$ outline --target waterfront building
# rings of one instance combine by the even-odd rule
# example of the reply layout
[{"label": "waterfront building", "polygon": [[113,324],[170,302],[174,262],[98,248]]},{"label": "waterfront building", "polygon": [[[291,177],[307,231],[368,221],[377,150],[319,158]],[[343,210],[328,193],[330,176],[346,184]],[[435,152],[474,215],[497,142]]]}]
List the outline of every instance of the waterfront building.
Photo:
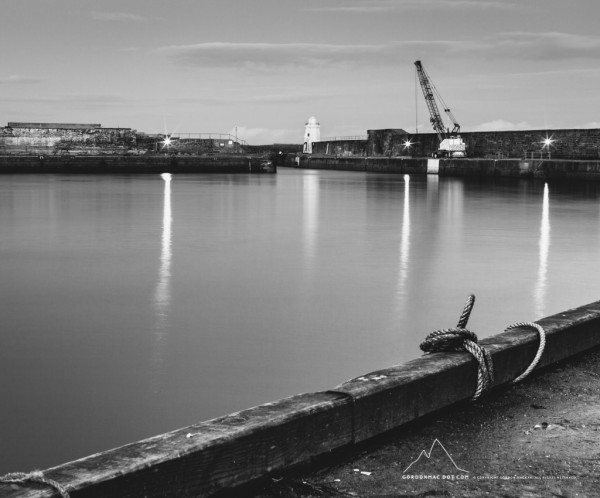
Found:
[{"label": "waterfront building", "polygon": [[312,116],[305,125],[305,129],[303,149],[303,153],[312,153],[312,143],[320,141],[320,123],[318,123],[316,117]]}]

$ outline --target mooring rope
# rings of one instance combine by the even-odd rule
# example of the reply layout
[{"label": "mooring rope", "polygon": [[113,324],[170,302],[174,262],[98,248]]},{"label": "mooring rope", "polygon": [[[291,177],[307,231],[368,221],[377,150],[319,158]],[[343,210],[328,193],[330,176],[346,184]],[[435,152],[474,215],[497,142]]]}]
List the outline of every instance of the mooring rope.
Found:
[{"label": "mooring rope", "polygon": [[518,383],[530,374],[534,369],[537,365],[543,354],[545,347],[546,341],[546,337],[545,330],[539,324],[532,322],[517,322],[507,327],[505,331],[507,331],[513,328],[522,327],[528,327],[536,329],[538,333],[539,337],[539,344],[537,352],[535,357],[527,369],[520,375],[511,382]]},{"label": "mooring rope", "polygon": [[475,296],[471,294],[468,297],[456,327],[434,331],[428,335],[420,347],[425,353],[444,352],[468,352],[478,361],[478,369],[477,386],[472,398],[474,400],[478,399],[482,393],[489,389],[493,383],[494,370],[491,356],[487,350],[479,345],[476,334],[466,329],[466,326],[475,302]]},{"label": "mooring rope", "polygon": [[66,488],[56,481],[45,477],[41,471],[33,471],[29,473],[13,472],[0,476],[0,483],[17,484],[25,484],[28,482],[35,482],[45,484],[52,487],[60,493],[63,498],[69,498],[70,496]]},{"label": "mooring rope", "polygon": [[[493,385],[494,370],[491,356],[487,350],[478,344],[478,340],[476,334],[466,329],[466,326],[475,302],[475,296],[471,294],[468,297],[456,327],[434,331],[428,335],[420,347],[425,353],[442,352],[469,352],[478,361],[478,370],[477,387],[472,397],[472,401],[480,397],[482,393],[489,389]],[[539,346],[535,357],[527,369],[511,382],[518,383],[530,374],[537,365],[545,349],[546,337],[545,331],[539,324],[532,322],[518,322],[507,327],[505,331],[519,327],[530,327],[538,331],[539,339]]]}]

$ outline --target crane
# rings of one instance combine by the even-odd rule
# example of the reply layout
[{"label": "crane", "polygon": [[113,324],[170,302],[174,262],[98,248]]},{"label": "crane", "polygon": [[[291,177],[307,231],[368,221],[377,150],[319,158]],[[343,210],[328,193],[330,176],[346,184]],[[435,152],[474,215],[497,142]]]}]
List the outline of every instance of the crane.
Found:
[{"label": "crane", "polygon": [[[460,132],[460,126],[448,106],[446,105],[438,91],[431,81],[420,61],[415,61],[416,69],[421,87],[430,115],[430,120],[434,130],[437,133],[440,143],[438,150],[433,153],[434,157],[466,157],[466,146],[459,134]],[[453,125],[452,130],[445,128],[436,100],[436,95]]]}]

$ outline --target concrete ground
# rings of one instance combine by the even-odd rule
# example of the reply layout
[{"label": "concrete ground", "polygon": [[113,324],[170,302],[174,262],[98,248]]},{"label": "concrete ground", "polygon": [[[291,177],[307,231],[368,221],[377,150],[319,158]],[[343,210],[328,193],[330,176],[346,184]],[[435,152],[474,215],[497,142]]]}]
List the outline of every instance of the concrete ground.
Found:
[{"label": "concrete ground", "polygon": [[497,388],[477,401],[461,403],[369,442],[281,475],[273,476],[251,488],[241,489],[232,495],[260,498],[367,497],[599,497],[600,491],[600,348],[532,375],[520,384]]}]

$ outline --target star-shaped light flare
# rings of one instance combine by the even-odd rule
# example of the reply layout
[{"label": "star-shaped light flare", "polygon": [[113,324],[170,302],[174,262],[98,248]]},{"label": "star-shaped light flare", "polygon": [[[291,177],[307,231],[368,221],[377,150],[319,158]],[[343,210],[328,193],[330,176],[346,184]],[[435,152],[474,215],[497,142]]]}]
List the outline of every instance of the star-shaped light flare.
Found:
[{"label": "star-shaped light flare", "polygon": [[548,147],[546,148],[550,148],[551,144],[556,140],[552,138],[553,136],[548,137],[547,135],[546,138],[541,142],[543,145],[542,149]]}]

